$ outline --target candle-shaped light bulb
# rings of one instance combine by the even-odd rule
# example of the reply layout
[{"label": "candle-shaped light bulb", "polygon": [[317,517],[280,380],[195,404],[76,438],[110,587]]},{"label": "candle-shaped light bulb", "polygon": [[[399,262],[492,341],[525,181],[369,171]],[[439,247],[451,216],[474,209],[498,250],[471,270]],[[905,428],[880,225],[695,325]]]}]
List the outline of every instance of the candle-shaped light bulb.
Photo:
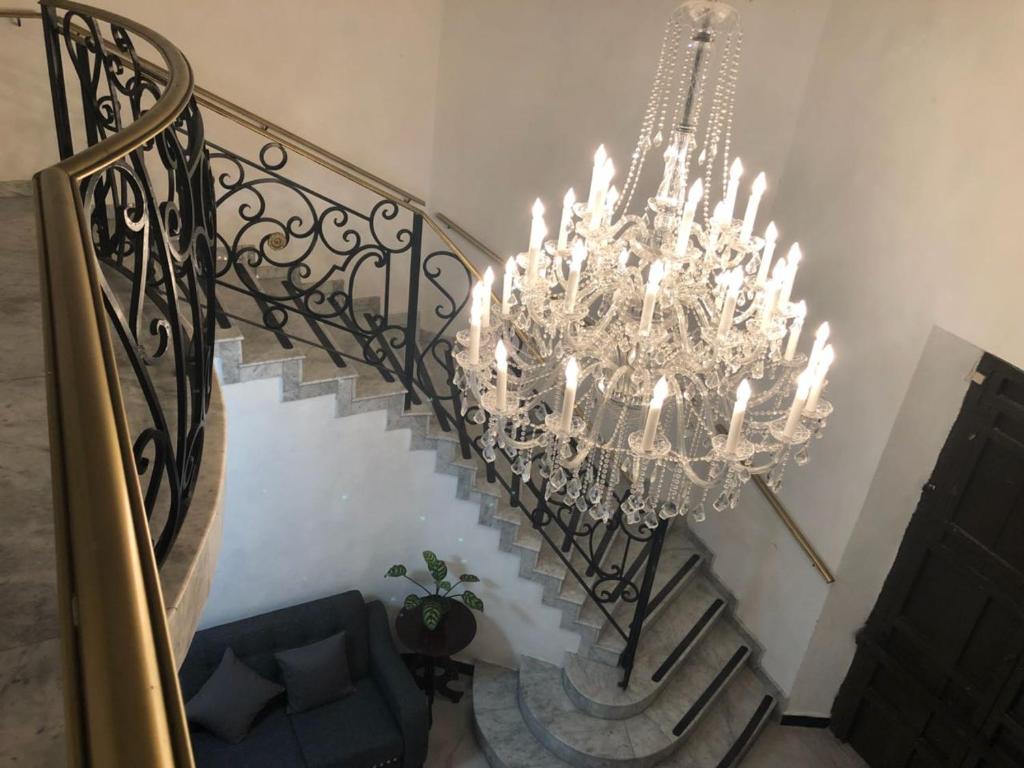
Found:
[{"label": "candle-shaped light bulb", "polygon": [[481,332],[481,307],[477,289],[474,288],[472,296],[470,311],[469,344],[467,352],[468,360],[471,365],[477,365],[479,361],[480,338]]},{"label": "candle-shaped light bulb", "polygon": [[649,269],[648,278],[641,315],[640,326],[640,334],[647,334],[650,330],[652,324],[654,308],[658,295],[660,283],[664,275],[664,262],[659,259],[652,263]]},{"label": "candle-shaped light bulb", "polygon": [[807,312],[806,301],[802,300],[794,305],[794,316],[789,329],[789,334],[784,354],[784,360],[791,361],[794,359],[799,340]]},{"label": "candle-shaped light bulb", "polygon": [[492,268],[488,266],[484,273],[482,281],[482,289],[480,294],[481,306],[481,324],[484,329],[490,326],[491,302],[492,289],[495,276]]},{"label": "candle-shaped light bulb", "polygon": [[756,280],[758,287],[762,287],[767,283],[771,268],[772,258],[777,244],[778,236],[778,231],[774,222],[770,222],[765,230],[764,239],[765,243],[762,251],[760,264]]},{"label": "candle-shaped light bulb", "polygon": [[752,185],[745,212],[740,232],[740,242],[747,243],[750,239],[760,203],[766,189],[767,184],[764,172],[760,172],[755,179]]},{"label": "candle-shaped light bulb", "polygon": [[618,259],[618,265],[619,271],[623,271],[627,268],[630,254],[628,248],[624,247],[620,253]]},{"label": "candle-shaped light bulb", "polygon": [[783,431],[784,437],[792,439],[800,423],[800,419],[809,394],[812,381],[812,373],[809,368],[798,376],[796,392]]},{"label": "candle-shaped light bulb", "polygon": [[505,267],[503,282],[502,305],[502,316],[507,317],[510,313],[513,286],[514,280],[518,273],[515,257],[508,257]]},{"label": "candle-shaped light bulb", "polygon": [[587,250],[583,241],[577,240],[573,247],[570,263],[569,277],[566,284],[565,301],[565,306],[567,311],[573,311],[578,291],[582,266],[587,254]]},{"label": "candle-shaped light bulb", "polygon": [[741,435],[747,407],[751,394],[751,387],[747,379],[743,379],[737,389],[736,400],[725,445],[725,452],[731,455],[736,451]]},{"label": "candle-shaped light bulb", "polygon": [[773,317],[778,304],[779,296],[787,269],[785,257],[777,262],[772,273],[772,278],[764,289],[761,311],[760,325],[762,333],[766,333],[770,330]]},{"label": "candle-shaped light bulb", "polygon": [[557,248],[560,251],[564,251],[567,247],[568,237],[572,223],[572,210],[576,200],[574,189],[570,187],[563,199],[563,206],[558,235]]},{"label": "candle-shaped light bulb", "polygon": [[495,349],[496,377],[496,387],[495,400],[498,411],[502,411],[506,408],[507,394],[507,386],[508,364],[507,350],[503,340],[498,339]]},{"label": "candle-shaped light bulb", "polygon": [[529,245],[527,278],[532,281],[538,277],[538,268],[540,255],[543,244],[543,240],[547,233],[547,229],[544,220],[545,209],[539,197],[532,206],[532,218]]},{"label": "candle-shaped light bulb", "polygon": [[794,242],[787,253],[786,259],[788,266],[787,272],[780,295],[779,300],[780,305],[786,305],[790,300],[799,264],[802,258],[802,252],[798,243]]},{"label": "candle-shaped light bulb", "polygon": [[688,245],[697,208],[699,203],[703,196],[703,181],[698,178],[690,188],[688,192],[686,202],[680,222],[675,247],[675,254],[679,256],[685,255]]},{"label": "candle-shaped light bulb", "polygon": [[733,162],[730,168],[729,179],[724,200],[724,218],[727,223],[731,223],[733,218],[740,180],[743,174],[743,164],[738,156]]},{"label": "candle-shaped light bulb", "polygon": [[830,333],[830,327],[827,321],[819,326],[815,333],[815,338],[808,361],[808,367],[813,368],[818,361],[818,357],[828,340]]},{"label": "candle-shaped light bulb", "polygon": [[813,413],[817,409],[820,397],[825,386],[828,371],[834,360],[834,352],[832,344],[826,344],[820,353],[814,369],[812,383],[804,409],[804,413]]},{"label": "candle-shaped light bulb", "polygon": [[722,336],[732,327],[735,311],[743,281],[743,277],[742,268],[738,267],[730,272],[725,280],[726,292],[723,309],[718,328],[718,335]]},{"label": "candle-shaped light bulb", "polygon": [[603,144],[601,144],[595,153],[590,190],[589,191],[587,205],[588,211],[594,211],[597,191],[602,182],[605,163],[608,158],[607,153]]},{"label": "candle-shaped light bulb", "polygon": [[663,403],[668,394],[669,386],[666,379],[663,375],[654,386],[647,414],[641,442],[642,451],[650,452],[653,448]]},{"label": "candle-shaped light bulb", "polygon": [[572,420],[578,382],[579,367],[575,357],[570,357],[567,362],[565,368],[565,387],[563,397],[561,417],[561,427],[562,431],[567,432],[571,429]]}]

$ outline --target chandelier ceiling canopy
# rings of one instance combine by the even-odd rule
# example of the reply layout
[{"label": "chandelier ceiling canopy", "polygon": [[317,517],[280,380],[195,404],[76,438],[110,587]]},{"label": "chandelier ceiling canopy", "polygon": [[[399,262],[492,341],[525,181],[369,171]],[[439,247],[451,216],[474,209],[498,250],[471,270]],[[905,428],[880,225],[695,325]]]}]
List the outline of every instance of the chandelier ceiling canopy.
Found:
[{"label": "chandelier ceiling canopy", "polygon": [[[805,340],[806,304],[792,293],[803,253],[795,242],[777,258],[778,228],[759,222],[760,204],[767,185],[763,172],[750,178],[731,146],[733,110],[742,39],[736,10],[722,3],[702,0],[682,4],[669,19],[640,135],[620,189],[612,183],[617,169],[602,145],[596,151],[587,200],[577,200],[572,188],[565,196],[557,231],[549,240],[542,201],[534,202],[528,249],[507,261],[499,291],[490,268],[474,290],[469,328],[458,333],[456,382],[478,423],[485,424],[484,454],[491,461],[503,450],[516,473],[527,481],[535,470],[543,476],[546,494],[606,522],[620,509],[628,522],[655,526],[659,519],[687,513],[702,521],[708,499],[717,511],[736,506],[741,487],[755,474],[764,474],[770,487],[778,489],[787,462],[806,463],[808,440],[821,434],[833,406],[823,398],[833,354],[827,322]],[[633,203],[644,171],[661,155],[661,181],[640,211]],[[737,213],[741,189],[747,197],[740,217]]]}]

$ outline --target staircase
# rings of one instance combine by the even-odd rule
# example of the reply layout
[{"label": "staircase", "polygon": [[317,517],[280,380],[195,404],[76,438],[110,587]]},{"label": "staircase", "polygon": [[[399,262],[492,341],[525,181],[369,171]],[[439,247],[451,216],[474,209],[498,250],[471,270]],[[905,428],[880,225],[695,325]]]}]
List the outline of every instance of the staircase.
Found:
[{"label": "staircase", "polygon": [[[680,521],[668,529],[629,686],[621,689],[622,669],[616,665],[626,643],[584,588],[500,485],[487,482],[486,465],[481,458],[463,459],[456,432],[441,429],[428,402],[406,408],[406,390],[399,381],[387,382],[378,369],[355,360],[361,353],[358,343],[347,334],[328,331],[333,352],[289,338],[286,350],[277,334],[259,325],[249,297],[225,291],[220,296],[233,327],[221,331],[215,349],[223,385],[278,377],[284,402],[333,395],[336,417],[386,410],[388,429],[411,429],[413,449],[435,451],[437,472],[457,477],[457,497],[479,504],[479,523],[499,529],[501,550],[519,555],[519,576],[541,584],[544,604],[560,609],[562,627],[580,635],[579,652],[566,654],[564,668],[524,655],[518,672],[478,661],[473,686],[474,719],[478,740],[492,766],[506,768],[546,766],[684,766],[688,768],[724,768],[737,765],[775,709],[778,696],[756,669],[757,646],[731,619],[730,598],[710,574],[709,555]],[[610,615],[621,627],[630,625],[634,604],[621,599],[611,603]],[[630,544],[622,533],[605,542],[602,559],[613,563]],[[579,574],[587,573],[581,557],[574,553],[569,560]],[[377,312],[376,299],[364,299],[362,310]]]}]

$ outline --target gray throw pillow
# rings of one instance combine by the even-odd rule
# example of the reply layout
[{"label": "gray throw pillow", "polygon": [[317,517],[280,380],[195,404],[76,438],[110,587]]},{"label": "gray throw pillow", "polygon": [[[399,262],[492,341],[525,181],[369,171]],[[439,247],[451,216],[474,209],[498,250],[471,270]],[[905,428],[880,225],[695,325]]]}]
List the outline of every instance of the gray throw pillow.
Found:
[{"label": "gray throw pillow", "polygon": [[229,646],[225,651],[218,667],[202,687],[186,704],[186,713],[189,721],[202,727],[227,742],[238,743],[246,736],[253,721],[270,701],[285,690],[282,686],[264,678],[240,661]]},{"label": "gray throw pillow", "polygon": [[346,637],[344,631],[322,640],[302,647],[276,653],[275,657],[280,667],[287,692],[287,713],[292,714],[303,712],[343,698],[354,691],[350,675],[346,651]]}]

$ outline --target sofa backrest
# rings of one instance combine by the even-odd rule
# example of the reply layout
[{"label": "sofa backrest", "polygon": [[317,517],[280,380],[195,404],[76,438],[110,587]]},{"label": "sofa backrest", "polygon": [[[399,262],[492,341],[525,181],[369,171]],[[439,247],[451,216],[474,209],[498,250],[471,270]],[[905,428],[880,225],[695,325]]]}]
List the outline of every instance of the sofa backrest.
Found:
[{"label": "sofa backrest", "polygon": [[195,634],[179,673],[183,698],[187,701],[199,690],[217,667],[227,647],[231,647],[239,659],[268,679],[283,682],[274,656],[275,652],[298,647],[324,639],[342,630],[346,631],[348,658],[352,680],[359,680],[368,674],[369,660],[368,627],[365,603],[359,590],[347,592],[203,630]]}]

